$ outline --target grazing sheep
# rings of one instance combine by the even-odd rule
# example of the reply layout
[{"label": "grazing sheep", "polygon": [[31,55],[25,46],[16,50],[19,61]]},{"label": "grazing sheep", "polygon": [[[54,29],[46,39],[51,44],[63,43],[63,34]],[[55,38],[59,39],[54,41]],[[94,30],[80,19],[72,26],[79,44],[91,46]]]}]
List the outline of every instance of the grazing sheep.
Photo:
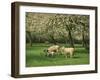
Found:
[{"label": "grazing sheep", "polygon": [[56,51],[48,51],[48,49],[44,49],[45,55],[46,56],[54,56],[55,52]]},{"label": "grazing sheep", "polygon": [[48,48],[48,52],[58,52],[59,48],[59,46],[58,45],[54,45]]},{"label": "grazing sheep", "polygon": [[58,45],[54,45],[48,48],[48,49],[44,51],[46,54],[46,56],[50,56],[49,55],[53,56],[58,53],[59,49],[59,46]]},{"label": "grazing sheep", "polygon": [[71,57],[73,57],[74,51],[76,49],[72,48],[68,48],[62,47],[60,49],[62,54],[64,54],[67,59],[68,55]]}]

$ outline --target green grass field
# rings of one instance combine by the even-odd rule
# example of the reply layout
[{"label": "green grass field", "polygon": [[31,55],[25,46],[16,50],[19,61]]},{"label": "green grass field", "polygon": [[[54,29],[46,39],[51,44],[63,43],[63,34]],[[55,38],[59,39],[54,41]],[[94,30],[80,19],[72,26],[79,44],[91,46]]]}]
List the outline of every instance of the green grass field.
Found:
[{"label": "green grass field", "polygon": [[[50,45],[41,44],[37,43],[38,44],[33,44],[32,48],[31,46],[30,48],[27,44],[26,47],[26,67],[30,67],[43,66],[51,66],[66,65],[76,65],[85,64],[89,64],[89,52],[84,48],[80,46],[82,45],[75,45],[75,53],[73,54],[75,54],[73,58],[65,58],[65,56],[63,55],[56,55],[53,57],[49,57],[45,56],[44,52],[42,51],[45,49],[49,47]],[[62,45],[64,45],[63,43]]]}]

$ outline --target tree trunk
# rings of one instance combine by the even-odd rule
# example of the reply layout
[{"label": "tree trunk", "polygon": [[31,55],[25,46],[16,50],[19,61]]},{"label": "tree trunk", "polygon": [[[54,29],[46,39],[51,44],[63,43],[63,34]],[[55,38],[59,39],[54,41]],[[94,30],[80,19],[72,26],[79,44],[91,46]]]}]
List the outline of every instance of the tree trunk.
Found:
[{"label": "tree trunk", "polygon": [[82,31],[82,42],[83,48],[85,45],[85,40],[84,31]]},{"label": "tree trunk", "polygon": [[67,29],[65,30],[68,30],[68,33],[70,44],[71,47],[74,47],[74,44],[72,36],[71,29],[67,26],[66,25]]},{"label": "tree trunk", "polygon": [[50,35],[51,38],[55,46],[57,44],[56,40],[55,40],[53,35]]},{"label": "tree trunk", "polygon": [[85,35],[85,31],[84,33],[85,28],[83,28],[82,35],[82,43],[83,47],[87,49],[88,51],[89,49],[89,38],[88,40],[86,36]]},{"label": "tree trunk", "polygon": [[30,45],[32,48],[32,40],[30,40]]},{"label": "tree trunk", "polygon": [[74,47],[74,44],[72,36],[71,31],[69,31],[69,38],[71,47]]},{"label": "tree trunk", "polygon": [[82,44],[84,48],[86,44],[85,37],[85,31],[84,33],[85,29],[85,25],[83,24],[82,36]]},{"label": "tree trunk", "polygon": [[29,37],[29,41],[31,48],[32,46],[32,37],[31,32],[27,32]]}]

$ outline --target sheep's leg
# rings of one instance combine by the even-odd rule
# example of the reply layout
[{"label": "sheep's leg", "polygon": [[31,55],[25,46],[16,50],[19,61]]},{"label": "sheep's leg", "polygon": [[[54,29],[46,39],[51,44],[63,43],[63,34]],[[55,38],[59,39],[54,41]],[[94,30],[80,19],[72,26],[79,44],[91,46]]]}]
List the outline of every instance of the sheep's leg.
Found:
[{"label": "sheep's leg", "polygon": [[53,53],[51,55],[53,58]]},{"label": "sheep's leg", "polygon": [[58,56],[60,54],[58,49],[56,53]]},{"label": "sheep's leg", "polygon": [[67,56],[66,54],[66,58],[69,58]]},{"label": "sheep's leg", "polygon": [[67,54],[65,54],[65,58],[68,58]]},{"label": "sheep's leg", "polygon": [[73,57],[73,53],[71,51],[70,55],[71,59]]}]

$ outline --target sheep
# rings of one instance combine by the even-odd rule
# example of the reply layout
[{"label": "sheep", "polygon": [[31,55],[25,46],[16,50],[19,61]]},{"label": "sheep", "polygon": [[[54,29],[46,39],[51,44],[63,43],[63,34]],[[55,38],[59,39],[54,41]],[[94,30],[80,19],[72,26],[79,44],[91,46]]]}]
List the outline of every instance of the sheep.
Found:
[{"label": "sheep", "polygon": [[65,55],[66,59],[67,58],[69,54],[70,57],[73,57],[74,53],[74,51],[75,49],[71,47],[72,48],[68,48],[62,47],[60,49],[61,53]]},{"label": "sheep", "polygon": [[46,54],[46,56],[50,56],[49,55],[53,56],[58,53],[59,49],[59,46],[58,45],[54,45],[48,48],[48,49],[44,51]]},{"label": "sheep", "polygon": [[59,48],[59,46],[58,45],[54,45],[48,48],[48,52],[53,52],[51,51],[55,52],[58,52]]}]

